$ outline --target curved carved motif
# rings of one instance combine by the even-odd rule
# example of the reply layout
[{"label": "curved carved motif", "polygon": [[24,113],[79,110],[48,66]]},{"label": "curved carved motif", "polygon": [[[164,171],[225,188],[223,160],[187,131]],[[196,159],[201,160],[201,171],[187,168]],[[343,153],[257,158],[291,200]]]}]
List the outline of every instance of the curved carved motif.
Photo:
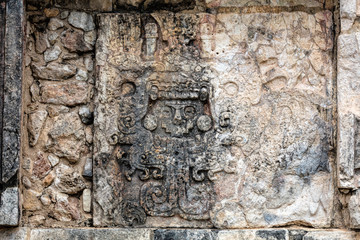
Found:
[{"label": "curved carved motif", "polygon": [[146,215],[144,211],[141,207],[136,204],[132,202],[127,201],[123,201],[121,204],[121,208],[122,212],[121,213],[124,220],[128,225],[132,226],[144,224],[146,220]]}]

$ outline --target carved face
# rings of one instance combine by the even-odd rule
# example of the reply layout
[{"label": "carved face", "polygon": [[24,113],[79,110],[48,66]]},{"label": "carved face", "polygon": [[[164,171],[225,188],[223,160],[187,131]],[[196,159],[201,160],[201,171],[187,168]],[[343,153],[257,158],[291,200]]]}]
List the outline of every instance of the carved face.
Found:
[{"label": "carved face", "polygon": [[[157,101],[151,110],[150,114],[147,115],[144,120],[144,127],[151,131],[157,131],[160,135],[161,133],[175,137],[181,137],[189,135],[192,131],[192,130],[197,128],[203,131],[203,124],[207,125],[209,127],[205,127],[206,131],[210,129],[212,123],[210,117],[204,114],[203,103],[199,101],[187,100],[160,100],[162,101]],[[209,118],[209,121],[206,119]]]}]

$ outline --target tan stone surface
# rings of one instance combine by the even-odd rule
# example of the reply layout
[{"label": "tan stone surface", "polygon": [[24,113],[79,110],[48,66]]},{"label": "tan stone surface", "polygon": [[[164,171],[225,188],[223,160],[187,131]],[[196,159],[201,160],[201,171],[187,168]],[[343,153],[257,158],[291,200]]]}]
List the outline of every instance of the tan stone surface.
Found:
[{"label": "tan stone surface", "polygon": [[[45,8],[38,2],[27,2],[34,5],[31,9],[38,10],[28,12],[25,74],[24,85],[24,123],[25,129],[23,143],[23,157],[21,177],[23,186],[21,193],[23,215],[22,224],[33,227],[56,227],[73,226],[82,227],[91,225],[91,213],[85,212],[88,208],[83,209],[82,194],[84,189],[91,189],[91,178],[92,168],[88,163],[86,169],[87,179],[82,176],[83,170],[87,159],[91,159],[92,143],[91,130],[93,118],[93,109],[90,102],[93,94],[94,74],[93,62],[94,41],[96,35],[94,15],[90,13],[58,8],[53,5],[49,5]],[[81,4],[88,6],[96,3],[92,1]],[[108,2],[99,0],[97,7]],[[74,8],[73,1],[67,7]],[[87,197],[87,202],[91,201],[91,195]],[[85,127],[90,128],[85,135]],[[87,108],[86,112],[80,111]]]},{"label": "tan stone surface", "polygon": [[[321,11],[314,14],[300,12],[284,13],[244,14],[228,13],[214,15],[208,14],[128,14],[101,14],[100,18],[96,57],[99,70],[97,105],[95,120],[95,163],[98,167],[94,171],[94,224],[100,226],[109,225],[131,225],[134,218],[144,226],[205,227],[203,222],[195,219],[207,219],[207,223],[218,228],[237,228],[275,226],[297,222],[313,226],[329,227],[332,219],[334,183],[329,154],[331,133],[332,89],[332,14],[328,11]],[[132,158],[131,154],[141,154],[143,146],[132,139],[148,139],[149,134],[155,138],[167,125],[155,125],[162,120],[162,113],[144,118],[145,114],[154,111],[164,98],[186,99],[187,90],[171,88],[176,81],[192,88],[191,81],[211,84],[208,107],[211,114],[210,128],[204,127],[207,121],[197,121],[197,128],[206,133],[211,140],[203,140],[202,135],[197,136],[209,162],[195,164],[208,175],[202,178],[195,175],[186,176],[186,164],[184,170],[187,199],[181,199],[181,184],[177,185],[180,190],[171,190],[166,184],[173,184],[165,177],[157,179],[151,168]],[[165,151],[172,152],[171,147],[183,132],[180,128],[174,134],[169,126],[167,132],[176,137],[168,140]],[[154,195],[138,200],[135,192],[154,191]],[[197,206],[198,212],[190,216],[185,213],[191,206]],[[135,114],[121,121],[129,106]],[[184,91],[183,95],[165,95],[164,91]],[[169,171],[171,163],[165,161],[163,171]],[[143,145],[151,150],[151,140],[145,140]],[[179,138],[190,142],[192,135]],[[214,202],[209,197],[209,191],[214,191]],[[219,151],[216,156],[210,157],[210,151]],[[113,211],[124,218],[114,219]],[[151,84],[158,86],[158,92],[151,89]],[[178,100],[177,105],[188,104],[183,100]],[[145,37],[140,33],[145,26]],[[125,211],[128,202],[131,211]],[[178,116],[174,109],[174,119]],[[149,216],[147,222],[144,213]],[[176,215],[181,217],[164,217]]]}]

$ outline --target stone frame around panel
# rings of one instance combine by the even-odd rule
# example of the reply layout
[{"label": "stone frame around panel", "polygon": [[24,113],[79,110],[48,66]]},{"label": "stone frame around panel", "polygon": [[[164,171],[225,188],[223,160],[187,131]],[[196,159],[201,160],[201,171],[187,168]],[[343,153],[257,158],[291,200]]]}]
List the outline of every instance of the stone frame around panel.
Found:
[{"label": "stone frame around panel", "polygon": [[19,205],[18,174],[20,154],[21,120],[22,104],[22,82],[24,26],[24,4],[22,0],[0,0],[0,18],[2,23],[0,27],[0,115],[0,122],[1,136],[0,140],[1,152],[1,178],[0,182],[1,190],[0,219],[0,226],[17,226],[19,222]]}]

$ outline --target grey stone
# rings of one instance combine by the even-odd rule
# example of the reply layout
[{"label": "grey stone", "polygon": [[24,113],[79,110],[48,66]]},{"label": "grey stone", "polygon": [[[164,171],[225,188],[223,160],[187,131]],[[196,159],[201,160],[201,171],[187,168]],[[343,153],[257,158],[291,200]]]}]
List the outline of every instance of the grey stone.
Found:
[{"label": "grey stone", "polygon": [[48,28],[49,30],[54,31],[58,29],[63,27],[64,25],[63,21],[60,20],[56,18],[51,18],[48,24]]},{"label": "grey stone", "polygon": [[94,67],[94,62],[92,57],[90,56],[86,56],[84,59],[84,64],[87,70],[89,71],[93,71]]},{"label": "grey stone", "polygon": [[[0,239],[13,240],[36,240],[43,239],[60,240],[83,239],[89,239],[100,240],[104,239],[109,240],[155,240],[159,239],[174,240],[251,240],[277,240],[279,239],[271,236],[267,238],[258,237],[257,232],[261,231],[265,231],[269,232],[278,231],[273,229],[255,230],[250,229],[246,230],[200,230],[196,229],[180,230],[170,230],[162,229],[160,230],[144,229],[139,228],[135,229],[118,229],[112,228],[102,229],[90,228],[84,229],[78,228],[40,228],[36,229],[22,228],[17,228],[13,229],[5,229],[0,231]],[[293,229],[285,230],[280,230],[290,234],[287,235],[287,240],[354,240],[358,238],[356,232],[329,229],[323,230],[313,230]]]},{"label": "grey stone", "polygon": [[48,39],[51,45],[52,43],[52,45],[55,44],[57,39],[58,39],[59,35],[57,32],[56,32],[48,32],[47,35],[48,35]]},{"label": "grey stone", "polygon": [[48,154],[48,159],[49,161],[53,168],[55,166],[59,163],[59,158],[56,156],[52,154],[50,154],[49,156]]},{"label": "grey stone", "polygon": [[87,158],[85,162],[85,163],[83,171],[82,176],[89,178],[91,178],[93,175],[92,162],[92,158]]},{"label": "grey stone", "polygon": [[0,225],[11,226],[16,226],[18,225],[19,213],[19,192],[17,187],[9,187],[11,188],[6,188],[1,194],[0,216]]},{"label": "grey stone", "polygon": [[36,102],[40,100],[40,90],[39,86],[35,81],[30,87],[30,91],[32,102]]},{"label": "grey stone", "polygon": [[56,200],[56,202],[54,210],[54,215],[57,220],[64,222],[68,222],[72,220],[78,220],[81,218],[80,205],[79,199],[74,197],[71,197],[65,194],[58,194]]},{"label": "grey stone", "polygon": [[37,53],[42,54],[49,46],[50,48],[50,44],[47,38],[47,34],[45,33],[40,32],[36,32],[35,35],[36,42],[35,43],[35,49]]},{"label": "grey stone", "polygon": [[96,32],[94,29],[93,31],[87,32],[84,34],[84,38],[85,42],[91,45],[92,46],[94,46],[96,41]]},{"label": "grey stone", "polygon": [[[22,97],[23,55],[24,31],[24,10],[23,1],[11,0],[6,1],[6,15],[5,38],[5,46],[6,52],[4,58],[5,71],[3,81],[3,111],[2,115],[3,129],[1,144],[2,142],[2,182],[7,183],[17,172],[19,167],[20,145]],[[18,212],[11,216],[5,216],[1,214],[4,218],[11,218],[11,225],[15,224],[15,220],[18,216]],[[17,209],[18,205],[14,198],[13,203],[17,205],[12,207]],[[6,224],[3,220],[2,224]]]},{"label": "grey stone", "polygon": [[85,137],[84,128],[78,115],[76,112],[69,112],[71,113],[62,114],[58,116],[54,119],[54,123],[52,127],[49,131],[49,140],[46,145],[47,151],[54,153],[58,157],[62,157],[73,163],[78,162],[80,158],[85,142]]},{"label": "grey stone", "polygon": [[87,213],[91,212],[91,190],[89,189],[84,189],[82,197],[83,203],[83,208],[84,212],[89,212]]},{"label": "grey stone", "polygon": [[56,45],[52,48],[45,51],[44,55],[44,59],[47,63],[58,59],[61,53],[62,52],[60,47]]},{"label": "grey stone", "polygon": [[37,78],[48,80],[55,80],[53,81],[65,80],[75,75],[76,73],[76,66],[65,64],[51,63],[46,66],[36,65],[38,64],[33,64],[31,65],[34,77]]},{"label": "grey stone", "polygon": [[105,229],[97,229],[93,228],[89,229],[74,229],[66,228],[64,229],[35,229],[31,230],[30,238],[29,240],[47,239],[49,238],[52,240],[62,240],[81,239],[85,239],[104,240],[102,239],[111,240],[152,240],[152,229],[115,229],[111,228]]},{"label": "grey stone", "polygon": [[69,11],[62,11],[60,14],[60,18],[63,19],[67,18],[69,15]]},{"label": "grey stone", "polygon": [[81,81],[86,81],[88,79],[88,75],[87,71],[80,69],[79,68],[75,77],[76,80]]},{"label": "grey stone", "polygon": [[352,195],[350,198],[348,207],[350,216],[350,227],[355,229],[359,229],[360,227],[360,190],[356,190]]},{"label": "grey stone", "polygon": [[22,182],[25,187],[25,188],[30,189],[32,185],[32,184],[29,178],[25,176],[22,177]]},{"label": "grey stone", "polygon": [[182,239],[193,240],[203,239],[212,240],[217,240],[217,232],[209,230],[174,230],[160,229],[154,231],[154,240]]},{"label": "grey stone", "polygon": [[93,18],[91,15],[84,12],[71,12],[69,16],[68,21],[71,25],[77,28],[79,28],[85,31],[90,31],[95,29],[95,25],[93,19]]},{"label": "grey stone", "polygon": [[88,106],[81,106],[79,109],[79,115],[81,119],[82,122],[87,125],[92,124],[93,120],[93,114],[90,110]]},{"label": "grey stone", "polygon": [[29,142],[30,146],[34,146],[36,145],[42,130],[48,114],[46,110],[39,110],[29,114],[28,120],[28,124]]},{"label": "grey stone", "polygon": [[54,181],[55,185],[59,190],[60,192],[68,194],[75,194],[81,191],[86,188],[85,182],[81,176],[77,171],[70,167],[63,164],[59,164],[56,169],[56,177]]},{"label": "grey stone", "polygon": [[28,236],[30,235],[30,229],[25,227],[20,227],[22,228],[5,228],[0,230],[0,239],[3,240],[28,240]]},{"label": "grey stone", "polygon": [[40,198],[41,203],[45,206],[49,206],[51,203],[51,198],[50,200],[49,196],[45,195],[42,195]]}]

